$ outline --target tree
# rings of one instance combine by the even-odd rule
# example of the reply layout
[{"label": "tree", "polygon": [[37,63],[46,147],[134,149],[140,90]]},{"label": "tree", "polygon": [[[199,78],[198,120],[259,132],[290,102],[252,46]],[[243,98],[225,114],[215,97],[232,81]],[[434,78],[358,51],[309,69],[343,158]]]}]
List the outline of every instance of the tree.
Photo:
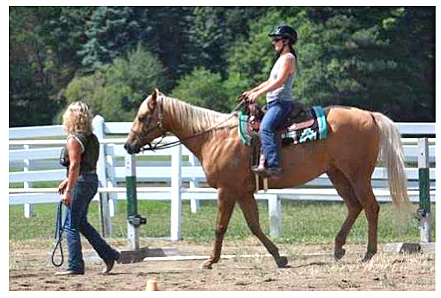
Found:
[{"label": "tree", "polygon": [[220,73],[224,80],[227,76],[227,53],[233,42],[239,38],[246,38],[249,30],[247,20],[255,18],[262,15],[266,8],[262,7],[196,7],[193,12],[192,24],[189,37],[190,41],[194,46],[192,56],[195,61],[194,64],[214,72]]},{"label": "tree", "polygon": [[172,91],[171,96],[187,102],[194,105],[222,112],[230,112],[230,105],[226,88],[224,86],[220,74],[211,72],[202,68],[197,68],[192,72],[178,81],[178,86]]},{"label": "tree", "polygon": [[112,64],[103,65],[99,70],[89,75],[76,77],[67,87],[64,93],[68,105],[74,101],[85,100],[90,106],[95,114],[99,114],[104,117],[107,121],[131,121],[137,107],[142,100],[155,88],[163,88],[166,86],[165,71],[163,67],[156,56],[146,51],[140,44],[135,50],[129,52],[127,58],[116,58]]},{"label": "tree", "polygon": [[10,69],[9,83],[10,89],[10,126],[44,124],[50,124],[53,117],[61,103],[58,95],[60,91],[71,79],[79,64],[79,59],[76,58],[76,50],[80,47],[82,30],[84,25],[82,16],[87,15],[89,8],[75,8],[69,9],[61,7],[10,7],[9,61]]},{"label": "tree", "polygon": [[119,55],[126,52],[138,43],[138,36],[139,28],[138,23],[134,18],[132,12],[132,8],[126,7],[98,7],[94,10],[88,25],[86,35],[88,39],[79,54],[83,57],[82,62],[87,71],[91,72],[100,68],[103,64],[110,63]]},{"label": "tree", "polygon": [[[296,26],[296,15],[292,15],[288,18],[283,18],[279,10],[275,8],[272,8],[267,10],[265,15],[258,19],[252,20],[248,23],[250,30],[247,36],[242,36],[235,41],[229,49],[227,57],[228,63],[228,77],[226,85],[229,90],[230,101],[232,101],[244,91],[252,88],[264,81],[268,79],[271,68],[277,57],[272,45],[271,40],[267,35],[279,24],[284,23]],[[264,99],[260,97],[259,102],[263,103]]]},{"label": "tree", "polygon": [[[105,78],[103,88],[116,90],[111,95],[120,94],[124,112],[133,109],[135,102],[146,95],[153,84],[169,94],[187,75],[203,80],[201,68],[211,77],[216,76],[216,87],[225,89],[220,93],[228,95],[228,101],[221,96],[214,96],[219,103],[210,103],[223,110],[227,101],[232,109],[235,97],[266,79],[277,56],[267,34],[279,24],[285,23],[294,27],[299,33],[299,40],[296,46],[299,68],[293,90],[296,99],[312,104],[344,104],[384,112],[395,121],[435,121],[435,7],[429,7],[30,7],[10,7],[9,24],[9,56],[10,126],[50,124],[55,115],[65,104],[63,89],[73,80],[80,84],[79,79],[88,74],[90,79]],[[160,62],[158,68],[148,63],[151,59],[139,57],[137,62],[126,62],[139,45]]]},{"label": "tree", "polygon": [[166,70],[166,74],[169,81],[169,86],[174,86],[176,79],[182,74],[190,71],[193,67],[188,59],[190,46],[188,36],[188,30],[192,8],[184,7],[97,7],[94,11],[90,21],[88,22],[87,41],[79,53],[83,57],[82,62],[88,73],[99,69],[102,65],[112,63],[115,58],[123,56],[140,44],[146,49],[157,56]]},{"label": "tree", "polygon": [[331,105],[335,104],[355,106],[385,113],[395,120],[416,121],[434,121],[434,8],[366,7],[332,7],[314,8],[271,8],[259,19],[249,21],[249,38],[240,38],[228,52],[228,78],[226,86],[231,90],[229,98],[266,80],[275,58],[273,48],[267,35],[277,24],[284,23],[293,26],[300,36],[296,46],[299,67],[293,89],[294,97],[309,104]]},{"label": "tree", "polygon": [[[396,121],[421,121],[434,120],[434,113],[430,111],[434,104],[434,82],[433,78],[434,52],[428,45],[434,41],[434,9],[387,7],[370,8],[364,7],[355,8],[311,8],[307,10],[309,18],[300,28],[304,38],[299,43],[299,54],[303,66],[301,75],[296,83],[296,96],[302,96],[312,102],[323,104],[339,104],[356,106],[385,113]],[[428,74],[422,76],[421,65],[424,65],[423,73]]]}]

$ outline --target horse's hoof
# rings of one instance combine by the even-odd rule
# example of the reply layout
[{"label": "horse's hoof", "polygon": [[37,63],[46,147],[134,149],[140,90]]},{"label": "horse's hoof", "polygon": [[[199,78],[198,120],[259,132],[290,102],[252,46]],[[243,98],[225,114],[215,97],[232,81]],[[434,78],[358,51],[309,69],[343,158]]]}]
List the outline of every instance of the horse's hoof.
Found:
[{"label": "horse's hoof", "polygon": [[287,257],[283,256],[281,256],[277,261],[278,268],[287,268],[288,261]]},{"label": "horse's hoof", "polygon": [[338,261],[343,258],[343,257],[345,254],[345,249],[341,248],[337,248],[339,249],[335,249],[334,253],[334,257],[336,261]]},{"label": "horse's hoof", "polygon": [[212,263],[209,261],[204,262],[201,266],[201,269],[212,269]]},{"label": "horse's hoof", "polygon": [[376,253],[377,252],[367,252],[365,256],[361,261],[362,263],[366,263],[369,262]]}]

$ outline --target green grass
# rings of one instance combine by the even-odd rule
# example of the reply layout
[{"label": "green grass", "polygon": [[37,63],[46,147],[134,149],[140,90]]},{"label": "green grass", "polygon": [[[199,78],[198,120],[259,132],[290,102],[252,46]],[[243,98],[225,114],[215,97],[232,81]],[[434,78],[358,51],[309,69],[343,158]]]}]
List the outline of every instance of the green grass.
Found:
[{"label": "green grass", "polygon": [[[332,243],[346,216],[346,208],[342,202],[311,202],[282,200],[282,216],[283,223],[282,236],[274,241],[281,243],[308,243],[312,244],[325,243]],[[24,218],[23,211],[23,206],[9,206],[9,239],[13,241],[34,239],[47,240],[53,238],[56,210],[57,204],[35,204],[35,210],[36,216],[32,218]],[[196,242],[211,242],[214,238],[214,231],[216,216],[216,203],[212,201],[202,201],[200,211],[196,213],[191,213],[189,202],[183,202],[182,235],[184,239]],[[139,201],[138,206],[138,213],[147,218],[147,224],[141,227],[140,237],[170,237],[170,203],[158,201]],[[381,204],[378,233],[380,243],[395,241],[419,241],[419,231],[415,221],[410,220],[400,229],[396,223],[396,219],[392,205],[388,203]],[[240,208],[236,207],[230,222],[226,236],[227,240],[241,240],[252,236],[246,224]],[[119,201],[117,215],[112,218],[114,233],[114,238],[127,238],[127,229],[125,213],[125,201]],[[367,243],[367,222],[363,212],[355,224],[348,237],[348,243],[355,243],[360,244]],[[265,233],[269,234],[268,212],[266,201],[260,201],[259,206],[261,226]],[[89,220],[99,231],[100,227],[98,207],[98,202],[92,202],[89,211]],[[433,236],[435,239],[435,207],[433,203],[432,207],[433,221]]]}]

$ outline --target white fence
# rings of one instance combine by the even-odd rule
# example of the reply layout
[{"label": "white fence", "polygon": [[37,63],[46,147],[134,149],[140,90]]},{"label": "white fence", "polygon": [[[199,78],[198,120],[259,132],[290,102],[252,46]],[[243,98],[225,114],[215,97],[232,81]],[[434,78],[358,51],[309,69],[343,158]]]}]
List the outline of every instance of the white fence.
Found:
[{"label": "white fence", "polygon": [[[65,136],[60,125],[49,126],[9,128],[9,184],[9,204],[25,204],[25,216],[32,216],[34,204],[60,201],[56,187],[45,188],[33,186],[37,183],[54,181],[59,182],[65,178],[66,170],[59,165],[58,161],[62,147],[65,143]],[[177,147],[155,152],[148,151],[137,155],[138,200],[173,200],[172,192],[184,200],[191,200],[192,211],[197,212],[199,200],[213,200],[217,198],[216,190],[208,187],[199,187],[205,183],[205,176],[198,160],[184,147]],[[103,224],[106,236],[112,234],[111,218],[105,214],[112,216],[116,210],[115,200],[126,198],[126,189],[122,186],[125,180],[124,156],[128,153],[122,148],[126,136],[131,126],[130,122],[105,123],[103,117],[98,116],[94,117],[94,129],[100,141],[100,157],[97,170],[100,183],[99,192],[104,212]],[[314,200],[341,200],[325,173],[300,188],[284,189],[271,189],[265,193],[260,191],[255,198],[268,200],[271,235],[278,236],[281,232],[281,199]],[[429,137],[429,149],[431,201],[435,201],[435,131],[435,123],[396,123],[403,136]],[[410,198],[414,203],[419,200],[417,163],[419,154],[418,142],[416,138],[404,139],[405,161],[415,165],[406,169]],[[390,195],[387,185],[387,174],[384,168],[377,167],[373,175],[372,185],[378,201],[390,201]],[[171,231],[171,238],[176,240],[180,238],[180,227],[175,231]],[[169,185],[173,178],[183,182],[179,185]],[[179,215],[174,214],[171,222],[180,222]],[[179,164],[180,170],[173,170],[172,164]],[[165,142],[174,141],[175,137],[167,137]]]}]

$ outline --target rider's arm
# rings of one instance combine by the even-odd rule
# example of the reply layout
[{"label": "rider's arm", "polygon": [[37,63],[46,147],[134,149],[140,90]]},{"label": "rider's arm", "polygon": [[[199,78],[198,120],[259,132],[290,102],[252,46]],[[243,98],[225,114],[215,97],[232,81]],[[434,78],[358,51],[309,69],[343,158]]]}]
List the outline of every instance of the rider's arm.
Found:
[{"label": "rider's arm", "polygon": [[268,80],[268,83],[264,86],[256,91],[254,91],[258,93],[257,97],[265,93],[275,90],[283,85],[286,81],[289,75],[293,73],[293,62],[294,57],[290,56],[284,56],[283,60],[282,60],[277,74],[277,78],[274,80]]},{"label": "rider's arm", "polygon": [[271,80],[267,80],[251,90],[249,91],[251,92],[255,92],[265,87],[272,82],[269,81]]},{"label": "rider's arm", "polygon": [[293,65],[295,60],[295,58],[291,56],[284,56],[278,71],[276,80],[269,80],[258,86],[260,88],[255,91],[252,91],[247,94],[249,101],[255,102],[258,97],[263,94],[274,90],[281,87],[286,81],[289,75],[293,73],[294,69]]}]

